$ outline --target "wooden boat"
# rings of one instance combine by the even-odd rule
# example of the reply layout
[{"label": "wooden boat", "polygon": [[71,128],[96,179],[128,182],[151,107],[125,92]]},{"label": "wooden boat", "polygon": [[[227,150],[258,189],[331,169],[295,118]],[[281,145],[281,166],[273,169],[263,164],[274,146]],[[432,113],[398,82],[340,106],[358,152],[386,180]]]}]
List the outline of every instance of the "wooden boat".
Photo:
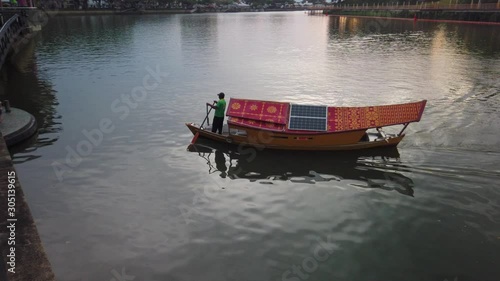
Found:
[{"label": "wooden boat", "polygon": [[[259,148],[290,150],[353,150],[380,147],[397,146],[404,137],[404,131],[410,123],[420,121],[426,104],[426,100],[411,103],[362,107],[340,107],[291,104],[292,103],[243,99],[231,99],[227,108],[228,119],[222,134],[212,133],[210,125],[205,128],[204,124],[208,119],[209,110],[204,122],[200,125],[193,123],[186,123],[186,125],[195,136],[193,143],[198,136],[235,145],[255,146]],[[384,128],[398,125],[403,126],[399,133],[385,133]]]}]

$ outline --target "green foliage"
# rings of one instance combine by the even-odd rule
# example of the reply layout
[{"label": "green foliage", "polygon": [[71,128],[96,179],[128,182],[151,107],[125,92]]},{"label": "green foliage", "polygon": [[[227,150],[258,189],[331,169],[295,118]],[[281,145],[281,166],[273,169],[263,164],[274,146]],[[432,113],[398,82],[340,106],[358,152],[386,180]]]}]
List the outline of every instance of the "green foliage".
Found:
[{"label": "green foliage", "polygon": [[233,1],[231,0],[215,0],[217,1],[212,1],[212,3],[214,3],[218,5],[228,5],[233,3]]}]

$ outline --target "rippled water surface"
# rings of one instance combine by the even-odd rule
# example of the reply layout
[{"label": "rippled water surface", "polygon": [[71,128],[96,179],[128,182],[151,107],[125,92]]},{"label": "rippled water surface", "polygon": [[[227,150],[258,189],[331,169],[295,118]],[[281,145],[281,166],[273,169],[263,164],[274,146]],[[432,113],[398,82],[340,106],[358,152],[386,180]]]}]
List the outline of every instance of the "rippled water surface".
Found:
[{"label": "rippled water surface", "polygon": [[[15,150],[14,160],[37,226],[58,280],[113,280],[126,273],[128,280],[336,280],[483,281],[500,279],[500,158],[500,30],[498,26],[429,23],[315,16],[297,12],[178,15],[54,17],[22,54],[2,85],[2,98],[9,98],[12,104],[35,114],[40,126],[39,136]],[[428,104],[421,123],[412,124],[398,149],[350,153],[296,153],[261,151],[246,156],[231,148],[202,140],[199,146],[187,149],[192,137],[183,122],[202,121],[205,111],[204,102],[212,101],[220,90],[232,97],[350,106],[389,104],[427,99]],[[145,77],[151,72],[162,73],[146,81],[148,91],[140,92]],[[100,126],[106,128],[102,136],[96,131]],[[134,93],[140,100],[128,99]]]}]

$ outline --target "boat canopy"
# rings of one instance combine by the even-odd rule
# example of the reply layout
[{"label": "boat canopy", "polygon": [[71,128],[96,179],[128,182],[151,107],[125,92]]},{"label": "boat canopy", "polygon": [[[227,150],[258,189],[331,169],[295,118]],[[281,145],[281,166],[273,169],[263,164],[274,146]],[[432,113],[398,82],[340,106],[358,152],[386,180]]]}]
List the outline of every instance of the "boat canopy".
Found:
[{"label": "boat canopy", "polygon": [[346,131],[361,130],[408,123],[420,121],[422,115],[426,104],[426,100],[410,103],[378,106],[356,107],[327,107],[327,115],[324,119],[326,130],[302,130],[298,131],[289,129],[290,109],[294,106],[289,103],[244,99],[235,99],[231,98],[229,103],[227,113],[229,124],[238,125],[244,127],[257,128],[281,132],[308,133],[342,132]]}]

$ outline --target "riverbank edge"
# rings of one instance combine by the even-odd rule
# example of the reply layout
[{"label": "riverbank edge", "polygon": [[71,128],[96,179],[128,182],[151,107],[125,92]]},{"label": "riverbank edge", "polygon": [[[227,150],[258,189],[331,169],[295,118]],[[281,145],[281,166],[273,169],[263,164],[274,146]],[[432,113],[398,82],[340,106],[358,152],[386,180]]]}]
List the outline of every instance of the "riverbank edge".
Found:
[{"label": "riverbank edge", "polygon": [[[45,11],[49,17],[58,16],[69,16],[102,15],[132,15],[165,14],[197,14],[192,11],[194,10],[184,9],[157,9],[151,10],[129,11],[108,10],[95,9],[91,9],[87,10],[49,10]],[[268,10],[258,11],[259,12],[280,12],[303,11],[296,9],[266,9]],[[233,12],[211,11],[201,12],[202,13],[240,13],[238,12]],[[240,12],[246,12],[245,10]],[[247,12],[252,12],[251,10]]]},{"label": "riverbank edge", "polygon": [[[10,266],[7,262],[8,256],[11,252],[11,247],[15,247],[15,273],[7,272],[7,281],[24,281],[28,280],[47,281],[54,281],[55,277],[50,263],[46,254],[25,196],[6,144],[3,137],[0,132],[0,219],[0,238],[2,259],[0,260],[3,264],[2,269],[9,270]],[[15,245],[8,245],[8,239],[12,233],[7,227],[11,222],[7,222],[8,216],[8,198],[9,172],[11,175],[13,171],[15,175],[15,217],[18,221],[15,221]]]},{"label": "riverbank edge", "polygon": [[51,10],[45,12],[50,16],[71,16],[94,15],[128,15],[132,14],[136,15],[147,14],[186,14],[191,13],[191,10],[175,9],[164,9],[152,10],[132,11],[128,11],[122,12],[115,10],[108,10],[90,9],[88,10]]},{"label": "riverbank edge", "polygon": [[366,17],[367,18],[413,20],[429,22],[469,23],[500,25],[500,11],[455,11],[433,10],[361,10],[357,11],[349,10],[325,10],[324,15],[335,16]]}]

